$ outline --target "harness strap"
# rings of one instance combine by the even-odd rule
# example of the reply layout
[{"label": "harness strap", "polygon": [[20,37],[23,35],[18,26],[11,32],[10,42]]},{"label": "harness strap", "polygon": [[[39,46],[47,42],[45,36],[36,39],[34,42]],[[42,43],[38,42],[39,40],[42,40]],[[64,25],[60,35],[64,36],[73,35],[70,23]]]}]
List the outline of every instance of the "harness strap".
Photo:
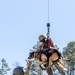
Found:
[{"label": "harness strap", "polygon": [[[46,55],[47,59],[46,63],[47,62],[48,62],[50,57],[53,53],[57,53],[57,54],[59,58],[56,60],[54,61],[58,61],[60,59],[61,55],[61,54],[58,50],[54,49],[52,53],[50,48],[44,51],[41,51],[41,54],[44,54]],[[40,62],[41,60],[41,55],[40,56]]]}]

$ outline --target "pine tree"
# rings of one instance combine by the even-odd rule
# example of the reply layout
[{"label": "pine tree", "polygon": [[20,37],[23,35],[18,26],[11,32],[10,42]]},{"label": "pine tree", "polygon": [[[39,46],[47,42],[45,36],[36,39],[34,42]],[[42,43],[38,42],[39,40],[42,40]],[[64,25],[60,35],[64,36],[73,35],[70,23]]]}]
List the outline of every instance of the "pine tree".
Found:
[{"label": "pine tree", "polygon": [[8,64],[4,58],[3,58],[0,63],[0,75],[4,75],[8,73],[6,72],[11,70],[10,69],[8,65]]},{"label": "pine tree", "polygon": [[43,75],[42,71],[39,66],[39,62],[37,60],[33,60],[32,62],[31,71],[31,75]]},{"label": "pine tree", "polygon": [[64,57],[68,58],[69,60],[67,65],[68,65],[69,70],[68,74],[72,75],[70,74],[75,75],[73,74],[75,71],[75,41],[71,41],[73,42],[69,42],[66,47],[63,48],[63,53]]}]

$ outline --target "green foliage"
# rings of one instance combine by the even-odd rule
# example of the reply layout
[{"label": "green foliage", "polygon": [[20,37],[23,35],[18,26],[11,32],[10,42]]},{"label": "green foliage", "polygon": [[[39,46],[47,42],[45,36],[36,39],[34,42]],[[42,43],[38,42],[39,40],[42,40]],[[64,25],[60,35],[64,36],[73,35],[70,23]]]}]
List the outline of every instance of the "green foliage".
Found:
[{"label": "green foliage", "polygon": [[33,60],[31,68],[31,74],[29,75],[43,75],[42,71],[39,66],[39,62],[37,60]]},{"label": "green foliage", "polygon": [[11,70],[10,69],[8,65],[8,64],[4,58],[3,58],[0,63],[0,75],[4,75],[8,73],[6,72]]},{"label": "green foliage", "polygon": [[72,61],[75,62],[74,59],[75,61],[75,56],[74,58],[75,54],[75,42],[74,41],[69,43],[68,44],[67,46],[63,48],[63,55]]},{"label": "green foliage", "polygon": [[75,69],[75,41],[71,41],[73,42],[69,42],[66,47],[63,48],[63,54],[65,58],[66,56],[69,60],[68,63],[69,69],[70,71],[74,71]]}]

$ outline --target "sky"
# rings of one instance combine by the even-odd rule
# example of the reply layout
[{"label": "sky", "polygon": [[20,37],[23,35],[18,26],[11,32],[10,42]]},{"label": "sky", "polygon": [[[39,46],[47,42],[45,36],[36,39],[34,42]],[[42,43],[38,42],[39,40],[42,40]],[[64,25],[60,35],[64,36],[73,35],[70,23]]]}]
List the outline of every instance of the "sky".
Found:
[{"label": "sky", "polygon": [[[47,34],[47,30],[48,16],[48,0],[0,0],[0,61],[4,57],[9,65],[9,67],[13,69],[13,63],[14,65],[16,61],[17,62],[21,65],[20,66],[26,67],[26,60],[30,51],[35,44],[36,44],[38,40],[38,36],[42,34]],[[71,41],[75,41],[75,0],[49,0],[49,15],[50,31],[50,36],[56,45],[59,47],[60,51],[62,51],[64,47],[66,47],[69,42]]]}]

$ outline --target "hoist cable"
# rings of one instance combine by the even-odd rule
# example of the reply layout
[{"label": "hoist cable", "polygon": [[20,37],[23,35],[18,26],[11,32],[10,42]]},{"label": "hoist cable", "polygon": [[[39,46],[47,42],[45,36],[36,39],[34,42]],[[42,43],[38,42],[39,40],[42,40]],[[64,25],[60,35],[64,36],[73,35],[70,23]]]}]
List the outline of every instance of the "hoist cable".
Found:
[{"label": "hoist cable", "polygon": [[49,0],[48,1],[48,18],[47,29],[47,39],[49,37],[50,29],[49,17]]},{"label": "hoist cable", "polygon": [[48,24],[49,22],[49,0],[48,1]]},{"label": "hoist cable", "polygon": [[48,46],[48,39],[50,36],[50,28],[49,17],[49,0],[48,1],[48,18],[47,29],[47,48]]}]

